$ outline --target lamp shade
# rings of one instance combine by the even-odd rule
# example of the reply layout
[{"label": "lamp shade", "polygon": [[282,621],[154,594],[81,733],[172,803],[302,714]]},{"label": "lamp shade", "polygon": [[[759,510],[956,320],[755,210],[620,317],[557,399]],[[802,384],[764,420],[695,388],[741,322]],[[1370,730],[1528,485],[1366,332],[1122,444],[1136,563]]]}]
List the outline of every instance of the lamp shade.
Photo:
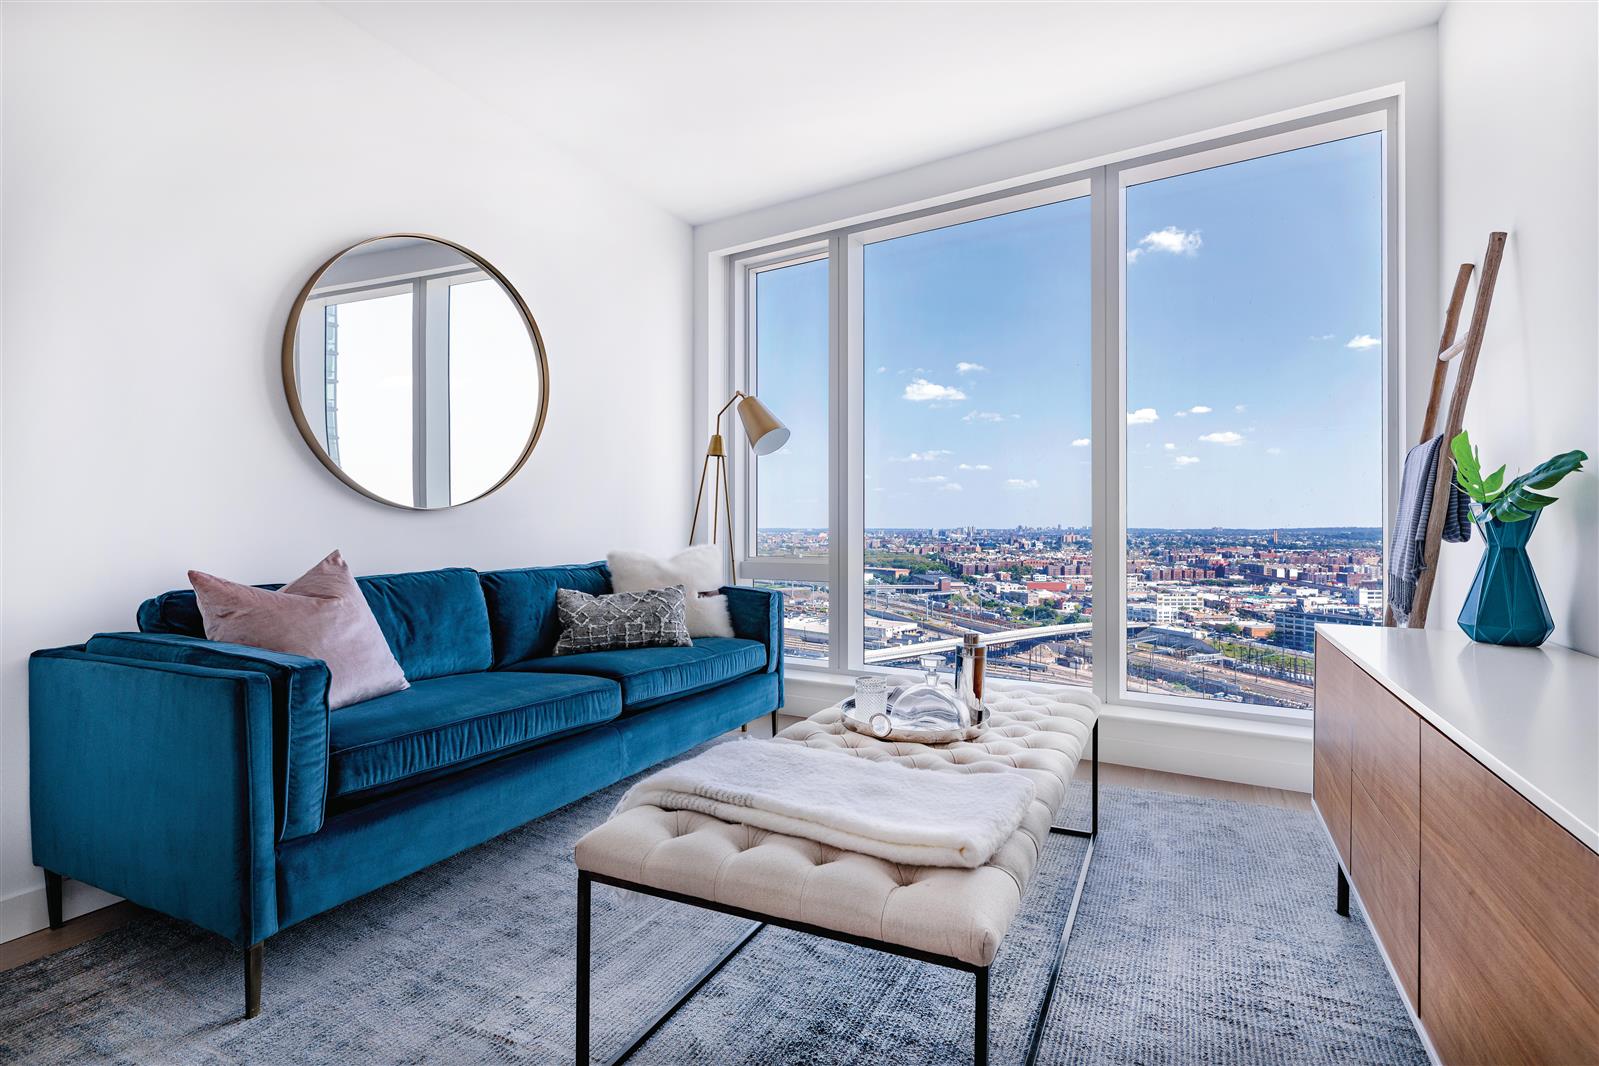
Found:
[{"label": "lamp shade", "polygon": [[755,397],[745,395],[738,407],[738,414],[744,426],[751,449],[758,456],[768,455],[780,449],[790,437],[790,430],[772,414],[770,410]]}]

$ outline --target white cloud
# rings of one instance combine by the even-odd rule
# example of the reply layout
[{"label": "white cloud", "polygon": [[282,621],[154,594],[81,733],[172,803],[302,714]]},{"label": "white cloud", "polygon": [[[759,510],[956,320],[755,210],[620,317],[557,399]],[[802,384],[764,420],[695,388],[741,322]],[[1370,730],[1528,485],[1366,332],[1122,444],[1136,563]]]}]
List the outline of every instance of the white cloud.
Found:
[{"label": "white cloud", "polygon": [[1164,450],[1171,451],[1176,449],[1176,443],[1168,442],[1163,445]]},{"label": "white cloud", "polygon": [[909,480],[913,483],[924,484],[938,484],[946,482],[950,480],[944,475],[930,475],[928,476],[914,477]]},{"label": "white cloud", "polygon": [[907,385],[902,398],[914,402],[952,402],[966,399],[966,395],[960,389],[931,382],[922,378],[917,378]]},{"label": "white cloud", "polygon": [[978,422],[993,423],[1005,422],[1016,416],[1009,416],[995,411],[971,411],[963,417],[963,421],[970,423]]},{"label": "white cloud", "polygon": [[1310,338],[1311,340],[1320,341],[1334,340],[1335,334],[1331,333],[1323,333],[1325,334],[1315,335]]},{"label": "white cloud", "polygon": [[1346,343],[1345,348],[1357,350],[1365,350],[1381,346],[1381,340],[1367,334],[1362,333],[1357,335]]},{"label": "white cloud", "polygon": [[1244,413],[1247,409],[1247,405],[1243,404],[1236,404],[1234,407],[1234,411],[1238,413]]},{"label": "white cloud", "polygon": [[1146,252],[1160,252],[1191,257],[1196,255],[1202,244],[1202,239],[1198,231],[1185,231],[1173,226],[1168,226],[1160,230],[1148,233],[1138,241],[1138,245],[1127,253],[1128,264],[1135,263]]},{"label": "white cloud", "polygon": [[1273,446],[1266,449],[1268,455],[1278,455],[1282,454],[1282,448]]},{"label": "white cloud", "polygon": [[1175,464],[1179,467],[1189,466],[1200,462],[1200,458],[1192,456],[1180,455],[1173,458]]},{"label": "white cloud", "polygon": [[1211,413],[1213,409],[1211,407],[1203,405],[1195,405],[1188,409],[1186,413],[1198,415]]},{"label": "white cloud", "polygon": [[1245,438],[1241,435],[1232,431],[1218,431],[1202,435],[1198,439],[1203,442],[1231,446],[1235,446],[1243,443]]},{"label": "white cloud", "polygon": [[963,463],[958,466],[958,470],[971,471],[987,471],[991,469],[990,464],[973,464]]},{"label": "white cloud", "polygon": [[1034,489],[1038,488],[1039,482],[1035,479],[1010,478],[1006,480],[1005,484],[1007,488],[1014,490],[1022,491]]},{"label": "white cloud", "polygon": [[1142,408],[1129,412],[1127,416],[1127,425],[1133,425],[1148,424],[1157,421],[1159,417],[1155,409],[1151,408]]},{"label": "white cloud", "polygon": [[885,366],[879,366],[876,371],[879,374],[886,373],[888,368]]},{"label": "white cloud", "polygon": [[936,461],[954,454],[952,451],[944,449],[932,449],[924,451],[908,453],[908,455],[891,457],[890,462],[927,462]]},{"label": "white cloud", "polygon": [[1071,447],[1090,447],[1092,443],[1091,438],[1076,438],[1071,443]]},{"label": "white cloud", "polygon": [[964,375],[976,372],[981,372],[987,370],[986,366],[973,362],[961,361],[956,364],[957,373]]},{"label": "white cloud", "polygon": [[943,492],[959,492],[963,490],[962,484],[955,482],[949,482],[940,486],[938,491]]}]

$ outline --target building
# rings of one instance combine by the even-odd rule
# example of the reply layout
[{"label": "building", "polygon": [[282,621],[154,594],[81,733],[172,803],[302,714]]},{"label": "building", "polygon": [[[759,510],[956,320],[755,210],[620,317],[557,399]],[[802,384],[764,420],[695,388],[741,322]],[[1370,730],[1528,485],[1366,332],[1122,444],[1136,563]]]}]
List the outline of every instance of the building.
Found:
[{"label": "building", "polygon": [[1355,611],[1334,609],[1306,611],[1298,607],[1276,611],[1273,620],[1276,627],[1274,637],[1275,643],[1293,650],[1311,652],[1315,651],[1315,627],[1318,623],[1369,626],[1379,625],[1379,620]]}]

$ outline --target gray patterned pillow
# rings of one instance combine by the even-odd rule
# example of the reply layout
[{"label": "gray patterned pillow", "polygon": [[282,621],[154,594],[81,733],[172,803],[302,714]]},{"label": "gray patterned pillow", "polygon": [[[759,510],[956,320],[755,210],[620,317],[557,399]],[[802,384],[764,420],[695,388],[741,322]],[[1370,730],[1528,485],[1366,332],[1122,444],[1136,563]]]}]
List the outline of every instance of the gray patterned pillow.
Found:
[{"label": "gray patterned pillow", "polygon": [[660,646],[692,646],[686,622],[686,602],[684,586],[676,585],[666,588],[596,596],[565,588],[557,590],[557,606],[561,632],[554,650],[555,655]]}]

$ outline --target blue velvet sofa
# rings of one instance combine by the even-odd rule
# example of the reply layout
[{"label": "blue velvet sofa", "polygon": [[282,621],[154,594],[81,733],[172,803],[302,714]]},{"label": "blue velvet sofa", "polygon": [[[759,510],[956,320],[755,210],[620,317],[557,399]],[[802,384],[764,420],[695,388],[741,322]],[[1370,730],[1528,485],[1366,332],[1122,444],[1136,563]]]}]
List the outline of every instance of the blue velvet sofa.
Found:
[{"label": "blue velvet sofa", "polygon": [[607,567],[596,564],[482,572],[461,568],[360,578],[359,583],[411,685],[408,690],[328,711],[328,668],[320,660],[206,641],[192,590],[168,592],[142,604],[136,633],[101,633],[82,645],[36,652],[30,660],[31,808],[34,862],[45,869],[51,925],[60,926],[62,877],[78,879],[219,934],[246,950],[246,1017],[258,1013],[263,942],[273,933],[494,837],[762,715],[774,714],[783,701],[781,609],[778,594],[745,587],[726,587],[736,637],[697,639],[692,646],[552,656],[557,634],[556,589],[609,592]]}]

